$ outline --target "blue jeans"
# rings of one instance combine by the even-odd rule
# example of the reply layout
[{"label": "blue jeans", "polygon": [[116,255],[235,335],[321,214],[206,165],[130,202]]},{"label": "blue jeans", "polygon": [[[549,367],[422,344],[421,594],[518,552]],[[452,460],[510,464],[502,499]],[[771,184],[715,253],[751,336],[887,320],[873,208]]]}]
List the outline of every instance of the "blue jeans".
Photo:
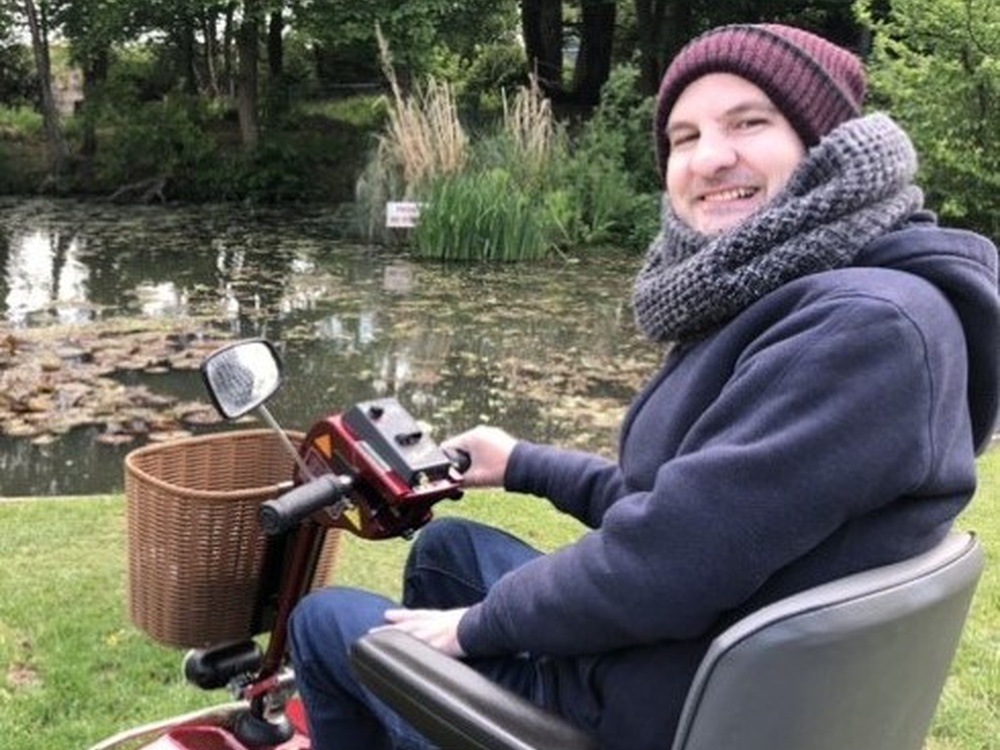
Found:
[{"label": "blue jeans", "polygon": [[[299,691],[307,711],[313,750],[424,750],[435,747],[357,681],[349,666],[349,646],[373,627],[384,624],[384,610],[398,605],[385,597],[356,589],[336,587],[309,594],[297,607],[290,622],[290,648]],[[483,598],[491,585],[505,573],[542,554],[506,532],[469,521],[443,518],[429,524],[417,535],[404,569],[403,602],[404,607],[446,609],[471,605]],[[467,660],[468,664],[487,677],[534,702],[541,702],[541,684],[532,658],[511,656],[500,658]]]}]

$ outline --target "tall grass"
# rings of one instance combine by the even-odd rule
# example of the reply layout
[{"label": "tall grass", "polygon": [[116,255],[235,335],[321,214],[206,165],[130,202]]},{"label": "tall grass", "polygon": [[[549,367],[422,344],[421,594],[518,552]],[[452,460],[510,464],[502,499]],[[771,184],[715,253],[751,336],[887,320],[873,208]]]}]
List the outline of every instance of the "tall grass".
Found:
[{"label": "tall grass", "polygon": [[500,168],[464,173],[434,182],[428,190],[426,204],[422,211],[419,224],[414,232],[414,241],[417,254],[422,257],[461,261],[480,260],[520,261],[540,258],[550,249],[549,226],[544,211],[512,178],[510,173]]},{"label": "tall grass", "polygon": [[424,88],[407,95],[400,84],[392,63],[391,52],[381,30],[376,28],[382,70],[391,89],[387,107],[387,122],[373,155],[357,183],[356,194],[361,231],[370,239],[383,241],[391,236],[385,229],[385,205],[387,201],[418,200],[420,190],[442,175],[461,173],[468,158],[469,140],[458,117],[454,94],[450,85],[430,78]]},{"label": "tall grass", "polygon": [[419,256],[447,260],[488,260],[509,262],[540,259],[556,249],[561,227],[551,211],[546,195],[551,177],[550,165],[561,145],[550,105],[533,78],[530,86],[521,88],[509,104],[505,96],[503,124],[500,132],[482,141],[469,168],[451,174],[445,173],[429,183],[423,191],[425,206],[414,234],[414,242]]},{"label": "tall grass", "polygon": [[391,200],[413,200],[424,204],[413,240],[418,256],[448,260],[523,260],[544,257],[552,248],[553,221],[547,216],[547,204],[540,196],[543,176],[557,142],[557,130],[549,101],[542,94],[536,81],[518,91],[509,103],[505,95],[501,133],[483,140],[485,144],[475,155],[459,118],[452,87],[430,78],[423,89],[405,95],[391,62],[391,53],[381,33],[377,33],[382,68],[391,90],[387,124],[373,156],[358,182],[357,196],[363,232],[371,239],[386,239],[384,205]]},{"label": "tall grass", "polygon": [[503,129],[511,138],[516,147],[517,154],[528,163],[544,168],[557,148],[556,138],[557,130],[550,100],[544,97],[539,86],[537,77],[531,75],[529,87],[520,87],[510,105],[505,92],[503,99]]},{"label": "tall grass", "polygon": [[[532,260],[566,248],[608,245],[643,249],[655,234],[659,220],[659,187],[648,190],[629,171],[633,125],[630,116],[648,120],[645,99],[634,106],[615,92],[628,88],[635,79],[618,76],[609,83],[609,99],[573,138],[555,117],[551,104],[533,77],[510,97],[504,91],[500,118],[479,132],[475,141],[466,140],[450,89],[431,81],[424,93],[404,97],[389,63],[383,66],[393,92],[390,121],[374,155],[358,184],[357,205],[364,235],[371,240],[401,239],[414,245],[420,257],[449,260]],[[384,230],[386,201],[416,200],[424,204],[417,229],[402,236]]]}]

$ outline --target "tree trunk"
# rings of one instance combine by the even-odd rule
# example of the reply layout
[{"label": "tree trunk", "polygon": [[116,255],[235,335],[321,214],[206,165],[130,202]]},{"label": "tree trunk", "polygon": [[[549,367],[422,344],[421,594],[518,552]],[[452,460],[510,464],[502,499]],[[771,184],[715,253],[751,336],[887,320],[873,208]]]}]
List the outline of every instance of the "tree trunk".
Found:
[{"label": "tree trunk", "polygon": [[207,9],[202,18],[202,26],[204,38],[204,61],[206,76],[205,88],[211,98],[218,98],[221,91],[217,67],[218,43],[216,37],[216,23],[219,15],[215,9]]},{"label": "tree trunk", "polygon": [[174,28],[178,53],[178,69],[183,79],[183,91],[192,96],[197,96],[199,92],[196,56],[195,20],[185,12],[177,21]]},{"label": "tree trunk", "polygon": [[610,71],[615,27],[616,7],[614,3],[590,3],[584,2],[582,6],[582,20],[580,32],[580,46],[574,73],[573,98],[577,103],[589,106],[599,104],[601,89],[609,77]]},{"label": "tree trunk", "polygon": [[522,22],[522,34],[529,66],[529,71],[537,76],[541,88],[549,95],[562,89],[562,57],[563,53],[562,14],[561,0],[522,0],[521,6]]},{"label": "tree trunk", "polygon": [[105,48],[95,53],[83,64],[83,90],[84,96],[82,106],[82,141],[80,151],[82,156],[90,158],[96,155],[98,146],[96,134],[96,110],[102,86],[107,79],[109,67],[109,50]]},{"label": "tree trunk", "polygon": [[237,33],[238,71],[237,104],[242,144],[245,150],[252,151],[256,149],[259,138],[258,105],[258,78],[260,11],[259,0],[244,0],[244,16]]},{"label": "tree trunk", "polygon": [[226,89],[230,98],[235,98],[235,80],[233,60],[233,48],[235,33],[235,23],[234,16],[236,7],[234,2],[226,6],[224,29],[223,48],[224,74],[226,85]]},{"label": "tree trunk", "polygon": [[279,9],[271,13],[268,20],[267,39],[267,61],[269,74],[268,87],[269,114],[271,118],[277,117],[288,110],[288,94],[284,77],[283,54],[283,34],[284,22],[281,10]]},{"label": "tree trunk", "polygon": [[695,14],[690,0],[635,0],[638,40],[640,56],[641,85],[644,93],[652,94],[657,91],[661,77],[668,64],[685,43],[691,39],[695,30]]},{"label": "tree trunk", "polygon": [[70,157],[69,148],[61,124],[52,89],[51,67],[45,19],[40,17],[34,0],[24,0],[24,6],[30,29],[32,44],[39,81],[43,118],[50,155],[52,176],[60,176],[68,166]]}]

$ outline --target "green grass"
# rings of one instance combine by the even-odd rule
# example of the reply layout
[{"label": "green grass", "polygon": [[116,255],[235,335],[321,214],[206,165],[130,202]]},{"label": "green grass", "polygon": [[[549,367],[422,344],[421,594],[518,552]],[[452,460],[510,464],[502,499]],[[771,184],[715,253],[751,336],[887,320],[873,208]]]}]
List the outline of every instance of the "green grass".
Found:
[{"label": "green grass", "polygon": [[[208,694],[187,686],[180,674],[182,651],[159,646],[130,624],[125,609],[125,523],[122,497],[104,497],[80,500],[0,502],[0,634],[0,725],[4,750],[70,750],[84,748],[123,729],[229,699],[224,691]],[[958,525],[980,534],[990,559],[928,746],[929,750],[989,750],[1000,733],[1000,575],[994,560],[1000,551],[1000,518],[995,510],[1000,494],[1000,450],[995,450],[982,460],[982,483],[976,501]],[[459,514],[505,527],[547,550],[565,543],[577,536],[580,526],[535,499],[472,491],[461,503],[440,505],[440,514]],[[396,595],[398,575],[408,545],[401,541],[373,543],[349,539],[339,564],[339,581]]]}]

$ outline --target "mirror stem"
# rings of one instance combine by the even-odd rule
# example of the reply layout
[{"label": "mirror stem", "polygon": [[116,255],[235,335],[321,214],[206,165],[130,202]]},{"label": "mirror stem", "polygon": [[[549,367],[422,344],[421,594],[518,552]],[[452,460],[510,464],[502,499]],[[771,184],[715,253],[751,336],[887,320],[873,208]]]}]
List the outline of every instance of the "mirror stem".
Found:
[{"label": "mirror stem", "polygon": [[279,435],[281,440],[293,457],[304,481],[307,481],[315,478],[303,460],[298,450],[284,431],[270,413],[266,406],[260,405],[256,410],[264,422],[268,424]]}]

